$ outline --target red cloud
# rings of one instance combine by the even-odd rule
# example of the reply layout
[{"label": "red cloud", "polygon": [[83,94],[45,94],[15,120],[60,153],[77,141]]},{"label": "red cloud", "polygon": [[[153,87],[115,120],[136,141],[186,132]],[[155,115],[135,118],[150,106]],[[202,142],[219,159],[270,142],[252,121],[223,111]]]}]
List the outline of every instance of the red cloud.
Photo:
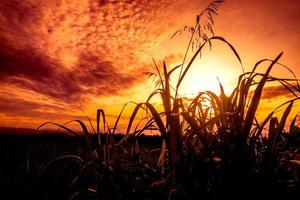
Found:
[{"label": "red cloud", "polygon": [[[282,85],[277,85],[279,86],[271,86],[264,88],[262,96],[263,99],[268,99],[285,98],[290,98],[295,97],[287,88]],[[292,90],[295,94],[299,95],[299,91],[296,91],[295,89]],[[293,85],[295,86],[296,89],[297,87],[297,85]]]}]

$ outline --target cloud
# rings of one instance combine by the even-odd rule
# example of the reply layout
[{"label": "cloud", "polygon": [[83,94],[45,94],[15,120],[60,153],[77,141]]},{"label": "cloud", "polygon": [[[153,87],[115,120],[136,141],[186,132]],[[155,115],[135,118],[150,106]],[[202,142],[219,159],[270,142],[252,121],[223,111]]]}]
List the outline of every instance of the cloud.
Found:
[{"label": "cloud", "polygon": [[[2,125],[10,124],[15,126],[15,120],[27,126],[31,123],[37,124],[44,120],[59,119],[69,119],[78,114],[73,112],[72,106],[80,105],[90,107],[87,103],[94,102],[95,98],[114,96],[120,96],[128,90],[147,80],[141,73],[153,70],[152,58],[160,57],[160,46],[162,42],[169,40],[174,31],[181,27],[180,20],[188,13],[192,3],[186,0],[160,0],[154,1],[138,0],[134,1],[96,0],[47,0],[43,1],[33,0],[11,0],[0,2],[0,110],[0,121]],[[166,60],[172,60],[177,59],[173,56]]]},{"label": "cloud", "polygon": [[[9,93],[1,93],[0,102],[0,122],[1,126],[27,127],[36,128],[42,124],[46,122],[53,122],[63,124],[71,120],[80,120],[86,123],[87,119],[84,113],[80,111],[79,107],[75,109],[69,106],[62,103],[52,102],[51,101],[45,103],[43,99],[39,101],[35,99],[27,99],[17,97],[11,98],[12,95]],[[80,130],[80,126],[76,126],[76,123],[73,123],[67,126],[75,130]],[[58,128],[55,126],[46,126],[53,128]],[[96,120],[92,117],[90,117],[92,121]]]},{"label": "cloud", "polygon": [[[29,101],[22,99],[18,98],[14,98],[13,101],[8,97],[0,97],[0,113],[7,115],[5,116],[14,117],[22,116],[31,117],[44,117],[49,118],[58,117],[57,113],[61,113],[58,115],[60,115],[66,111],[67,111],[65,108],[58,105],[45,104],[37,102]],[[61,116],[65,117],[65,113]]]},{"label": "cloud", "polygon": [[99,96],[104,95],[119,94],[122,88],[131,87],[138,79],[130,74],[119,72],[111,62],[106,61],[96,60],[95,56],[89,55],[81,55],[79,64],[73,68],[75,70],[68,70],[60,63],[56,61],[52,61],[49,57],[35,53],[34,49],[28,49],[23,51],[16,51],[13,55],[9,55],[2,53],[0,76],[3,80],[15,86],[34,91],[53,98],[69,102],[80,102],[81,98],[88,94],[99,95]]},{"label": "cloud", "polygon": [[[138,74],[143,72],[155,54],[161,41],[169,37],[171,33],[168,27],[176,22],[179,17],[172,17],[174,10],[181,10],[187,1],[163,0],[150,2],[141,0],[135,1],[103,1],[93,0],[89,1],[63,0],[40,1],[28,0],[14,0],[0,2],[0,67],[0,78],[4,81],[13,85],[37,92],[50,97],[65,101],[83,101],[87,96],[118,95],[124,89],[132,87],[143,80]],[[160,26],[163,20],[165,26]]]},{"label": "cloud", "polygon": [[[282,85],[276,85],[278,86],[273,86],[265,87],[263,91],[262,98],[263,99],[268,100],[280,98],[290,98],[295,97],[287,88]],[[300,93],[293,89],[293,93],[294,92],[299,95],[299,94]],[[295,84],[294,86],[297,88],[297,87]]]}]

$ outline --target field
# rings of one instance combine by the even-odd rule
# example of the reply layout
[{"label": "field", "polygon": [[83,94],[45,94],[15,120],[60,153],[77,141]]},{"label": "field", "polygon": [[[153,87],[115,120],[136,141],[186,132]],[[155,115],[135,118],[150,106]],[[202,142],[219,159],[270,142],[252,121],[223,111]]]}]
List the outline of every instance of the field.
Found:
[{"label": "field", "polygon": [[[153,59],[155,72],[146,72],[149,78],[153,78],[156,88],[144,102],[128,102],[119,113],[114,123],[108,122],[104,109],[98,109],[95,122],[86,115],[87,121],[75,120],[60,124],[46,122],[37,129],[42,129],[47,125],[53,125],[64,131],[64,134],[51,134],[19,136],[15,135],[0,135],[0,187],[3,196],[8,196],[12,199],[75,199],[206,199],[292,199],[300,195],[300,128],[298,124],[298,115],[289,117],[299,99],[300,86],[299,80],[288,66],[281,64],[282,52],[272,59],[261,59],[253,66],[251,71],[245,71],[239,53],[227,39],[215,35],[213,29],[213,16],[217,14],[218,7],[224,1],[213,1],[209,6],[196,16],[195,25],[176,32],[173,37],[185,30],[191,34],[182,63],[174,67],[167,66],[165,62],[159,64]],[[236,86],[229,96],[225,94],[223,84],[219,83],[220,94],[210,91],[201,91],[194,97],[180,96],[179,88],[196,59],[202,56],[205,47],[212,48],[215,42],[222,42],[241,65],[242,72]],[[282,104],[277,106],[262,120],[257,119],[258,109],[264,89],[269,82],[276,83],[286,89],[293,96]],[[118,126],[124,110],[128,104],[133,104],[134,108],[129,116],[127,127],[123,134],[117,134]],[[270,75],[275,66],[287,69],[293,78],[281,78]],[[82,129],[77,133],[68,126],[75,123]],[[262,74],[258,69],[262,64],[268,66]],[[156,136],[145,135],[150,131],[156,132]],[[206,23],[202,24],[202,17],[206,17]],[[171,80],[177,80],[175,85],[171,85]],[[174,77],[175,72],[179,72],[179,77]],[[280,117],[274,115],[278,112],[282,113]],[[188,52],[193,55],[188,57]]]},{"label": "field", "polygon": [[[138,136],[139,146],[136,152],[134,140],[129,141],[122,153],[121,165],[117,168],[112,165],[113,169],[106,169],[105,164],[95,160],[83,136],[75,137],[63,135],[52,134],[24,136],[1,134],[0,139],[0,155],[1,161],[0,172],[2,195],[15,199],[25,198],[36,199],[156,199],[167,198],[170,194],[170,186],[166,182],[169,170],[167,164],[163,172],[161,167],[156,166],[160,154],[162,139],[158,136]],[[222,160],[214,158],[214,169],[208,161],[199,159],[195,156],[182,161],[181,166],[176,167],[176,183],[172,199],[198,199],[195,195],[200,196],[204,199],[222,199],[227,198],[240,199],[241,192],[248,193],[246,199],[292,199],[295,195],[299,195],[299,165],[292,163],[288,163],[288,159],[296,159],[297,155],[293,155],[295,151],[294,146],[299,146],[299,131],[297,140],[290,140],[287,145],[291,149],[285,149],[280,152],[280,160],[277,159],[275,168],[264,169],[255,171],[250,171],[243,169],[222,166]],[[113,139],[118,142],[125,136],[116,134]],[[98,139],[94,136],[89,139],[96,143]]]},{"label": "field", "polygon": [[[9,197],[8,199],[30,198],[31,199],[64,199],[72,193],[73,188],[68,188],[70,181],[78,175],[82,163],[78,163],[75,156],[79,157],[85,160],[92,159],[89,153],[89,149],[83,137],[73,137],[51,133],[37,136],[37,135],[22,136],[18,135],[10,135],[1,133],[0,140],[0,152],[1,163],[0,168],[1,192],[4,197]],[[153,136],[141,136],[140,141],[142,146],[143,153],[148,154],[152,150],[160,146],[161,138]],[[70,159],[57,164],[53,164],[43,171],[43,167],[52,160],[61,156],[67,155],[73,155],[74,160]],[[128,171],[138,165],[137,159],[131,158],[128,161]],[[93,183],[95,177],[85,177],[89,183]],[[117,134],[114,138],[118,141],[124,136]],[[153,164],[151,160],[146,160],[149,165]],[[129,189],[126,194],[130,195]],[[96,138],[91,139],[96,141]]]}]

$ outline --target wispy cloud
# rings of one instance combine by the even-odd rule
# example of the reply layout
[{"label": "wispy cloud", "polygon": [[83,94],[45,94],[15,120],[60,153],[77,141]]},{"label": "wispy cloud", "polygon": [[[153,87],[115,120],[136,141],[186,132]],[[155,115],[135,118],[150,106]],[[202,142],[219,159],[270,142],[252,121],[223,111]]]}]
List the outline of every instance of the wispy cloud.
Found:
[{"label": "wispy cloud", "polygon": [[[73,0],[50,0],[46,1],[26,0],[0,1],[0,72],[2,97],[0,99],[0,112],[8,117],[19,116],[31,117],[35,116],[48,117],[56,112],[62,114],[62,109],[66,108],[68,103],[84,105],[93,97],[120,95],[125,91],[144,81],[145,77],[141,76],[142,72],[149,71],[148,67],[152,57],[155,57],[161,42],[169,38],[173,30],[169,28],[180,18],[180,14],[174,15],[175,9],[180,13],[187,1],[166,0],[152,1],[139,0],[135,1],[116,1],[110,0],[106,1],[92,0],[81,1]],[[43,102],[37,101],[41,96],[48,99]],[[51,101],[51,105],[46,104]],[[16,92],[20,90],[24,92]]]},{"label": "wispy cloud", "polygon": [[[264,88],[262,98],[266,100],[272,100],[280,98],[290,98],[295,97],[292,92],[290,92],[287,88],[282,85],[278,85],[276,86],[271,86]],[[299,95],[299,91],[298,93],[295,89],[292,89],[293,93],[294,91],[296,95]],[[296,89],[297,87],[297,85],[293,85],[295,86]]]}]

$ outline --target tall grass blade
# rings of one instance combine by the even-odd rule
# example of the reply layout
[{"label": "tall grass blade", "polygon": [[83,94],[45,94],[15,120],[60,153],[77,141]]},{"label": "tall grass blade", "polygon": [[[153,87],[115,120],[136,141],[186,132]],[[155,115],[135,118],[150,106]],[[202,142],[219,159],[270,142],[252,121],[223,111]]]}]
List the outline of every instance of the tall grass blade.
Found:
[{"label": "tall grass blade", "polygon": [[275,151],[276,147],[276,145],[277,139],[279,135],[283,130],[284,127],[286,123],[287,118],[290,113],[293,106],[294,101],[292,101],[287,107],[283,114],[283,115],[277,128],[276,133],[275,133],[273,142],[272,147],[272,154]]},{"label": "tall grass blade", "polygon": [[280,53],[274,60],[268,68],[263,77],[260,81],[256,89],[255,90],[253,97],[246,115],[244,124],[244,128],[242,132],[242,138],[244,142],[245,142],[250,132],[256,111],[258,107],[261,97],[263,89],[268,77],[270,72],[272,68],[277,62],[281,57],[283,53]]}]

